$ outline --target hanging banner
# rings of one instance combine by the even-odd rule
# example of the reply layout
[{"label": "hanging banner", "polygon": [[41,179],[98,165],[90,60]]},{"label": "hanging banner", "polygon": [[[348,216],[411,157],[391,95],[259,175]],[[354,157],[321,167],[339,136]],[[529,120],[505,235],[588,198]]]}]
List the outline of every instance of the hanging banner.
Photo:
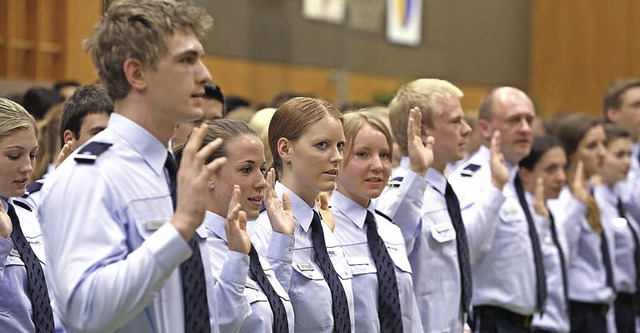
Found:
[{"label": "hanging banner", "polygon": [[304,0],[303,5],[303,17],[314,20],[319,20],[336,24],[340,24],[344,22],[346,10],[346,0]]},{"label": "hanging banner", "polygon": [[421,43],[422,21],[422,0],[387,0],[387,27],[386,35],[389,42],[397,44],[412,46],[417,46]]}]

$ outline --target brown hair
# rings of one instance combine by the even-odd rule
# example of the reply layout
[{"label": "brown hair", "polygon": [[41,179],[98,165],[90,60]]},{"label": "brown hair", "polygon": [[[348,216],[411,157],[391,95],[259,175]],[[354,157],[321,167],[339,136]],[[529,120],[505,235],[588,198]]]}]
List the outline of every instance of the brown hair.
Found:
[{"label": "brown hair", "polygon": [[287,101],[280,105],[274,114],[269,124],[268,139],[273,158],[273,166],[278,173],[282,172],[283,163],[278,151],[277,143],[280,138],[285,138],[291,141],[294,141],[301,137],[308,127],[312,124],[316,123],[325,117],[330,116],[343,122],[343,115],[330,103],[320,99],[305,97],[296,97]]},{"label": "brown hair", "polygon": [[102,22],[97,25],[93,33],[84,43],[85,50],[90,51],[97,71],[110,96],[114,101],[126,97],[131,87],[123,71],[123,65],[127,59],[137,59],[144,65],[154,67],[159,59],[167,50],[166,37],[172,35],[177,28],[192,31],[200,38],[209,30],[212,25],[213,21],[203,8],[196,7],[185,1],[167,0],[123,0],[113,4],[103,18]]},{"label": "brown hair", "polygon": [[596,119],[583,114],[571,114],[558,119],[555,126],[555,135],[561,143],[569,160],[576,151],[581,141],[588,131],[592,128],[601,125]]},{"label": "brown hair", "polygon": [[607,117],[607,109],[611,108],[618,109],[621,107],[622,99],[622,95],[628,90],[636,87],[640,87],[640,80],[636,78],[626,78],[624,79],[619,79],[612,82],[606,90],[603,99],[603,110],[605,118]]},{"label": "brown hair", "polygon": [[[215,119],[207,123],[208,128],[207,132],[199,149],[201,149],[209,143],[219,138],[223,138],[223,143],[221,147],[214,151],[206,160],[207,164],[216,159],[222,157],[226,157],[228,153],[227,148],[227,143],[233,138],[242,135],[247,135],[259,137],[258,133],[246,123],[238,120],[228,119]],[[174,149],[174,155],[179,166],[184,148],[184,144]],[[188,143],[189,138],[187,140]]]}]

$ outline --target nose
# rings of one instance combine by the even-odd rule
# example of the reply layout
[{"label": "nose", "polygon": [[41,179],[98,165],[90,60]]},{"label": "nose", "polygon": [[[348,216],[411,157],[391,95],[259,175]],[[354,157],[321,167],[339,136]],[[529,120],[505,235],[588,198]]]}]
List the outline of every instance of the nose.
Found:
[{"label": "nose", "polygon": [[566,175],[564,169],[560,169],[558,172],[557,179],[558,177],[559,182],[563,184],[566,183]]},{"label": "nose", "polygon": [[531,123],[529,121],[526,117],[523,117],[521,121],[521,130],[522,132],[531,133],[532,131]]},{"label": "nose", "polygon": [[331,162],[332,164],[337,165],[341,163],[343,159],[343,155],[341,149],[339,149],[337,145],[332,149]]},{"label": "nose", "polygon": [[265,177],[266,177],[266,174],[262,174],[260,171],[259,175],[256,180],[257,180],[256,185],[255,183],[255,188],[262,190],[266,188],[268,185],[268,184]]},{"label": "nose", "polygon": [[382,160],[378,154],[374,154],[372,157],[371,164],[371,170],[374,171],[379,171],[383,169],[383,165]]},{"label": "nose", "polygon": [[22,173],[28,173],[30,174],[33,170],[33,165],[34,161],[35,160],[31,159],[30,155],[26,154],[24,159],[22,159],[22,163],[20,166],[19,171]]},{"label": "nose", "polygon": [[462,131],[462,136],[465,137],[469,135],[472,131],[472,130],[468,123],[463,119],[462,122],[463,126]]},{"label": "nose", "polygon": [[211,75],[209,71],[202,61],[203,60],[199,60],[198,63],[199,63],[198,74],[198,79],[197,77],[198,82],[203,84],[209,81],[212,79]]}]

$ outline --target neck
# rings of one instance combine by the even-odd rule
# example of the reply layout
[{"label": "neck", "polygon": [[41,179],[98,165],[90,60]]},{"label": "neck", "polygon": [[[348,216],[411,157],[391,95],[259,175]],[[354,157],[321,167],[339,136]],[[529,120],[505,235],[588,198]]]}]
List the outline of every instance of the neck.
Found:
[{"label": "neck", "polygon": [[132,91],[123,99],[118,100],[114,102],[114,112],[119,114],[133,121],[148,131],[161,142],[166,146],[173,133],[173,130],[176,124],[174,124],[168,120],[165,116],[152,110],[146,100]]},{"label": "neck", "polygon": [[315,199],[320,192],[315,189],[310,189],[301,184],[292,177],[294,177],[291,172],[283,172],[281,183],[303,200],[306,203],[311,207],[314,205]]}]

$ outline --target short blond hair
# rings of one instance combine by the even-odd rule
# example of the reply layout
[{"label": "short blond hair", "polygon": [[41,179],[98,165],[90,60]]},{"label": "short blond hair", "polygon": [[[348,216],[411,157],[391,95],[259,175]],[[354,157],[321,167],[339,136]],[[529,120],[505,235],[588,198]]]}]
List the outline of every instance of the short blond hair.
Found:
[{"label": "short blond hair", "polygon": [[433,128],[433,120],[436,116],[440,115],[442,111],[440,103],[441,98],[461,98],[465,95],[459,88],[447,81],[438,79],[419,79],[402,85],[389,105],[389,117],[391,126],[395,139],[398,144],[403,155],[408,155],[407,130],[410,109],[414,107],[419,107],[422,114],[422,123]]},{"label": "short blond hair", "polygon": [[345,145],[343,165],[347,165],[353,155],[354,141],[361,128],[367,123],[377,130],[384,134],[389,150],[389,159],[392,160],[393,156],[393,139],[390,131],[381,118],[381,116],[365,109],[361,109],[360,111],[347,113],[344,116],[343,126],[345,138]]},{"label": "short blond hair", "polygon": [[177,28],[192,31],[200,38],[211,28],[213,21],[203,8],[197,7],[185,1],[169,0],[122,0],[111,5],[109,9],[90,37],[84,41],[85,50],[91,52],[94,65],[102,82],[106,87],[110,97],[114,100],[125,98],[131,89],[123,70],[124,63],[128,59],[137,59],[144,65],[154,67],[159,59],[167,50],[166,37],[172,35]]}]

